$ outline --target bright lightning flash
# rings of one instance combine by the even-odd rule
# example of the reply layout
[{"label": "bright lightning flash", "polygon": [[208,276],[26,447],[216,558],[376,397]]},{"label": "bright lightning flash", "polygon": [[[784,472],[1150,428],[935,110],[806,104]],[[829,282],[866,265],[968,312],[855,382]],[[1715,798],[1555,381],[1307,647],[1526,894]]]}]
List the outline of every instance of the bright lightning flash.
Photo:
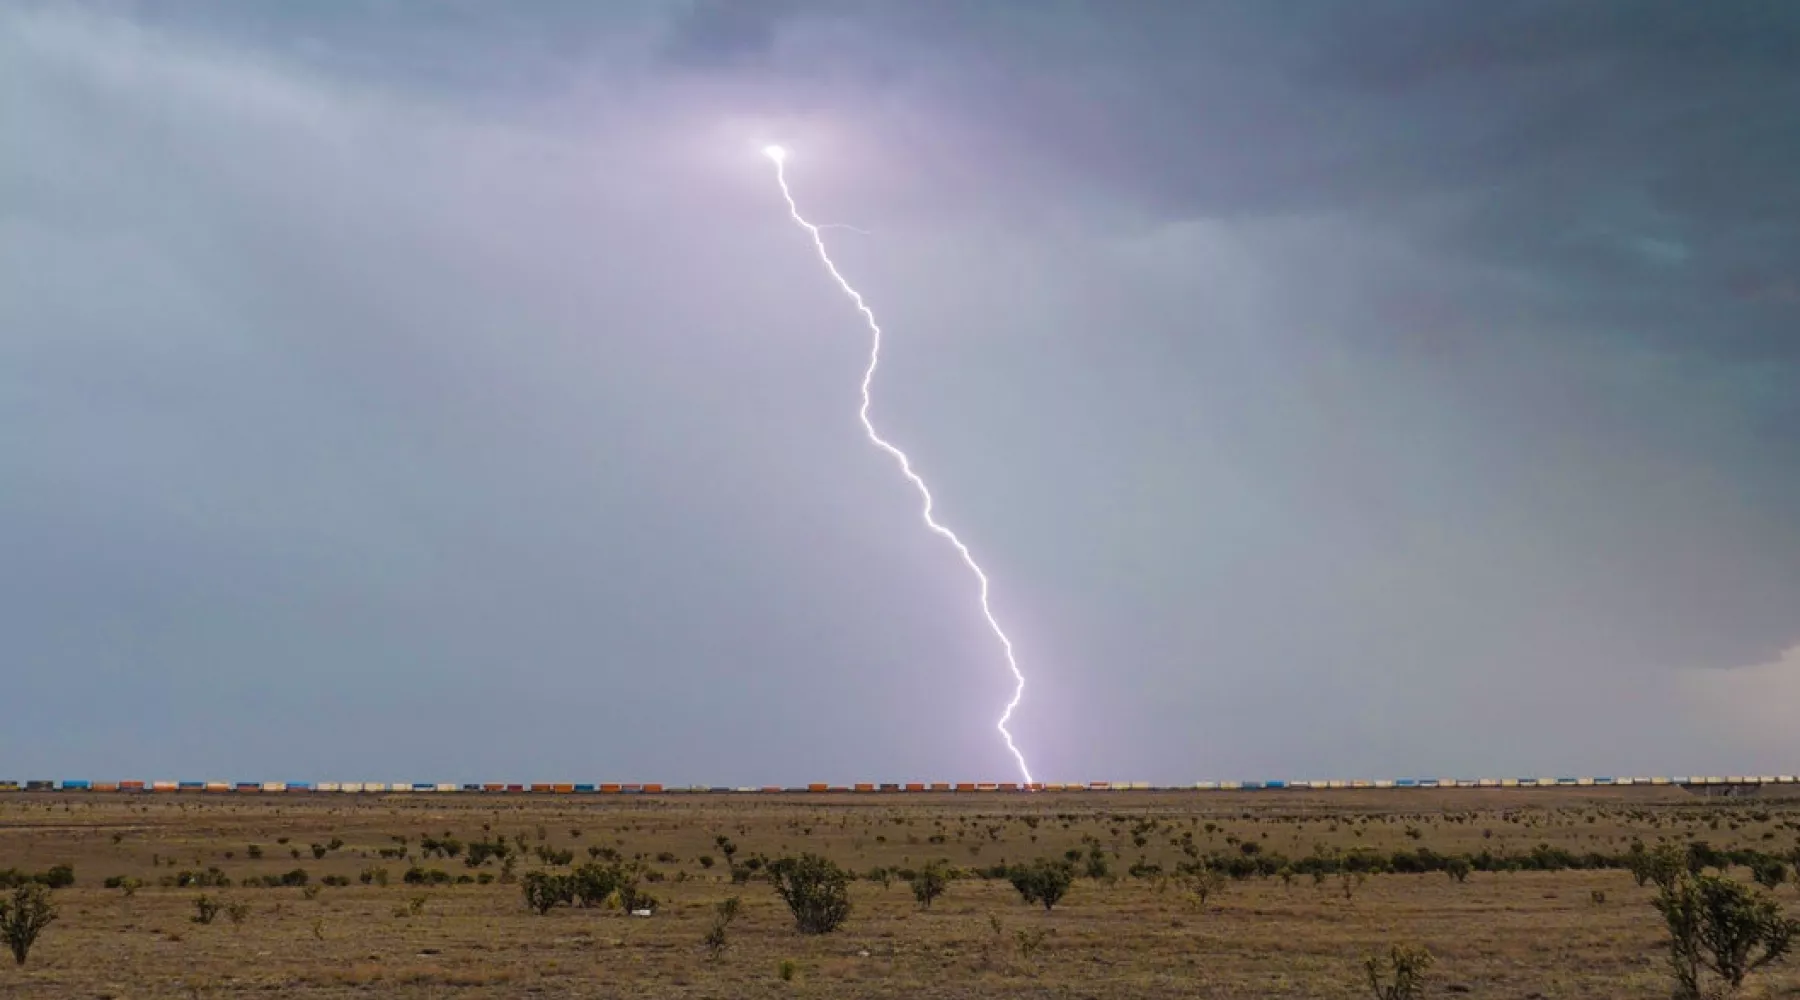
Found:
[{"label": "bright lightning flash", "polygon": [[903,474],[917,489],[923,502],[922,519],[929,529],[949,541],[978,580],[980,605],[989,626],[1002,645],[1006,661],[1015,681],[1015,689],[996,726],[1017,763],[1026,784],[1034,783],[1024,757],[1006,726],[1023,695],[1025,678],[1016,661],[1013,645],[993,614],[989,604],[989,580],[965,544],[956,534],[933,518],[933,497],[925,481],[914,471],[907,454],[879,435],[870,419],[871,383],[879,363],[882,332],[874,314],[861,295],[842,275],[829,255],[821,234],[821,226],[808,222],[799,211],[786,179],[784,166],[788,151],[778,145],[768,145],[762,151],[775,163],[777,180],[793,221],[808,232],[820,259],[830,275],[863,315],[872,337],[870,360],[862,378],[860,419],[870,442],[891,456],[898,464]]}]

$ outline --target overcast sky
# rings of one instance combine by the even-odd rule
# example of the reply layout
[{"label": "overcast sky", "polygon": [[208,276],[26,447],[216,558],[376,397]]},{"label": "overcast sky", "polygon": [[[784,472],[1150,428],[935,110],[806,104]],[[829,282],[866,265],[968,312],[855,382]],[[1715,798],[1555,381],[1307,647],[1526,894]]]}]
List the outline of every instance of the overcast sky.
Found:
[{"label": "overcast sky", "polygon": [[1800,4],[1542,3],[616,0],[606,3],[24,3],[0,10],[0,638],[0,777],[751,782],[1013,779],[994,721],[1012,683],[955,552],[920,526],[918,499],[855,420],[868,333],[785,214],[763,143],[785,143],[795,196],[825,236],[889,333],[872,416],[936,488],[939,514],[973,546],[1029,680],[1013,729],[1040,780],[1795,772],[1800,758]]}]

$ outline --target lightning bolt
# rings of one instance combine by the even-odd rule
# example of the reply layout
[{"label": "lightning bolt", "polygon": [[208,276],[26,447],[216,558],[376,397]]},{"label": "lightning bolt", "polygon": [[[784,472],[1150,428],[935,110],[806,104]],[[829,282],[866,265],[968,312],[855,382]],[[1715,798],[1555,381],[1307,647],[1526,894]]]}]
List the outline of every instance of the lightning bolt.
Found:
[{"label": "lightning bolt", "polygon": [[907,454],[880,435],[870,419],[871,384],[879,364],[883,329],[861,295],[843,276],[829,255],[821,233],[822,226],[808,222],[800,213],[785,176],[786,151],[778,146],[769,146],[763,151],[775,164],[777,180],[793,221],[810,235],[820,260],[843,293],[850,298],[865,320],[872,336],[869,362],[862,379],[859,417],[869,441],[894,459],[903,474],[917,490],[923,502],[922,520],[929,529],[950,542],[979,583],[980,608],[989,626],[1002,645],[1006,661],[1015,682],[1014,692],[995,725],[1028,785],[1033,783],[1029,767],[1007,726],[1023,695],[1025,678],[1017,663],[1013,644],[992,612],[989,601],[990,581],[965,543],[951,530],[933,517],[934,498],[924,479],[915,472]]}]

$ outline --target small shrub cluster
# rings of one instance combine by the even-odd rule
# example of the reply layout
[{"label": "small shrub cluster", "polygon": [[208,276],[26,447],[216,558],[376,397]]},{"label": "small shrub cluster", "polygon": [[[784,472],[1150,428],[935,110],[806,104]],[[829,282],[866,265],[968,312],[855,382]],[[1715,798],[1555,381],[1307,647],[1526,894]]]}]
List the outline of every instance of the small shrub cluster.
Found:
[{"label": "small shrub cluster", "polygon": [[4,937],[17,964],[22,966],[26,962],[28,954],[43,930],[58,918],[57,911],[50,898],[50,888],[45,882],[33,881],[16,885],[10,901],[0,901],[0,936]]},{"label": "small shrub cluster", "polygon": [[824,934],[835,930],[847,919],[850,909],[848,887],[852,876],[829,859],[809,853],[796,858],[783,858],[767,865],[769,880],[794,917],[797,929],[803,934]]},{"label": "small shrub cluster", "polygon": [[1027,903],[1041,903],[1047,911],[1051,909],[1065,896],[1073,881],[1074,869],[1066,862],[1040,859],[1030,864],[1017,866],[1009,870],[1007,878]]},{"label": "small shrub cluster", "polygon": [[40,885],[48,889],[58,889],[70,887],[75,884],[75,875],[73,867],[65,864],[53,866],[44,872],[30,873],[15,869],[0,870],[0,889],[14,889],[31,885]]}]

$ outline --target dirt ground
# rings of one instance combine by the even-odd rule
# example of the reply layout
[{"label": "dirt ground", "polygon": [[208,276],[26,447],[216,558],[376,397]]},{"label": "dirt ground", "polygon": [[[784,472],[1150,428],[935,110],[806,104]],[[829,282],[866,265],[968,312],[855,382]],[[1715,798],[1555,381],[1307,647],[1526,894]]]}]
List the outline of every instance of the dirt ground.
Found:
[{"label": "dirt ground", "polygon": [[[1320,847],[1523,853],[1542,843],[1578,852],[1622,853],[1632,839],[1704,840],[1716,847],[1785,853],[1800,845],[1800,798],[1699,799],[1677,788],[1325,792],[824,796],[139,795],[19,794],[0,796],[0,870],[73,865],[77,884],[53,893],[60,912],[22,968],[0,963],[0,996],[42,998],[409,997],[1368,998],[1361,959],[1396,944],[1426,947],[1435,957],[1426,996],[1596,998],[1668,996],[1660,923],[1646,890],[1623,871],[1477,872],[1460,884],[1442,874],[1378,874],[1345,892],[1340,880],[1257,878],[1231,882],[1202,904],[1176,880],[1127,873],[1133,863],[1175,868],[1185,834],[1201,851],[1254,849],[1299,858]],[[802,936],[766,881],[732,885],[714,838],[732,839],[743,858],[819,852],[860,873],[877,866],[916,867],[938,857],[965,869],[1062,855],[1097,842],[1112,860],[1113,879],[1080,878],[1053,912],[1025,904],[1005,880],[958,879],[930,910],[920,910],[905,882],[855,881],[850,918],[836,934]],[[555,850],[615,850],[654,869],[655,915],[560,907],[541,917],[526,909],[520,885],[500,882],[498,862],[470,869],[463,858],[420,858],[421,837],[483,840],[501,834]],[[305,868],[310,887],[172,888],[158,881],[214,866],[235,881]],[[1747,996],[1800,996],[1800,963],[1792,959],[1757,973]],[[717,957],[701,945],[718,902],[741,896],[742,910]],[[401,881],[412,864],[494,881],[429,887]],[[204,925],[193,920],[200,895],[240,907]],[[102,887],[109,876],[142,881],[135,891]],[[1792,884],[1776,890],[1792,915],[1800,909]],[[359,881],[375,867],[388,870],[386,886]],[[563,871],[531,857],[516,869]],[[345,876],[350,886],[318,886],[324,876]]]}]

